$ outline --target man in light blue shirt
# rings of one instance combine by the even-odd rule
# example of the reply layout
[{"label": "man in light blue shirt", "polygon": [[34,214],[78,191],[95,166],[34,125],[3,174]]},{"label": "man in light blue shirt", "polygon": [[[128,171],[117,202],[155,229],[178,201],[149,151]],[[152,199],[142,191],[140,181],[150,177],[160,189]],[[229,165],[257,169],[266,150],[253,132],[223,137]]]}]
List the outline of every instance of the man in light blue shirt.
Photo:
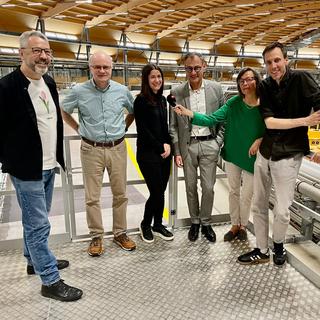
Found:
[{"label": "man in light blue shirt", "polygon": [[[113,197],[113,226],[114,240],[122,249],[130,251],[135,249],[136,245],[126,234],[127,225],[126,214],[128,200],[126,196],[126,181],[127,153],[124,137],[125,132],[134,120],[133,109],[133,97],[126,87],[116,82],[111,80],[112,70],[112,58],[105,53],[100,51],[93,54],[89,60],[89,66],[93,78],[72,88],[63,101],[62,113],[64,121],[80,134],[82,139],[80,151],[85,191],[86,210],[88,227],[92,239],[87,252],[91,256],[99,256],[104,252],[103,241],[104,231],[100,203],[100,197],[105,167],[108,173]],[[78,109],[79,124],[71,115],[76,107]],[[125,108],[128,113],[124,119]]]}]

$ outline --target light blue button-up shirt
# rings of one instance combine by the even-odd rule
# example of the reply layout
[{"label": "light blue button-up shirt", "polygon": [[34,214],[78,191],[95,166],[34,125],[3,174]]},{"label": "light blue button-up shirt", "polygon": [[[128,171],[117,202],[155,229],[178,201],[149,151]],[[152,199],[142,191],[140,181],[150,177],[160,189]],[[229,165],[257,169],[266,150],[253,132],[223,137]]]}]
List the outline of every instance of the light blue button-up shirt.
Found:
[{"label": "light blue button-up shirt", "polygon": [[126,87],[114,81],[110,80],[108,88],[103,89],[99,89],[92,79],[77,85],[70,90],[63,101],[62,107],[65,112],[72,114],[75,108],[78,108],[79,118],[79,134],[87,139],[98,142],[107,142],[119,139],[125,135],[125,126],[124,109],[127,109],[128,113],[133,114],[133,97]]}]

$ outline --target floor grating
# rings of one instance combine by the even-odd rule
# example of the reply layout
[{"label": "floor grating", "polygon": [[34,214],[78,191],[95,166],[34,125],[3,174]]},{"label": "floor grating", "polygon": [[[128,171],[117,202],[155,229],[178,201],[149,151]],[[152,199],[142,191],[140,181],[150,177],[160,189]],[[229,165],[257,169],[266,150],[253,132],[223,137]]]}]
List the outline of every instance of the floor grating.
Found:
[{"label": "floor grating", "polygon": [[132,236],[137,242],[137,250],[133,252],[124,252],[109,239],[105,239],[106,254],[97,258],[89,257],[86,252],[88,242],[71,243],[53,247],[54,252],[58,258],[70,259],[70,267],[61,271],[61,276],[69,284],[79,287],[84,290],[84,297],[79,302],[65,303],[43,298],[40,294],[40,279],[36,276],[27,276],[25,261],[20,250],[0,251],[0,316],[2,320],[74,319],[173,320],[206,320],[223,319],[234,320],[249,319],[274,320],[283,319],[287,320],[320,319],[320,291],[288,264],[285,268],[274,267],[273,263],[254,266],[244,266],[236,263],[236,257],[254,245],[254,237],[250,234],[247,242],[234,241],[230,243],[223,242],[223,235],[230,226],[214,226],[217,236],[217,243],[212,244],[202,237],[194,243],[187,241],[187,229],[176,230],[174,241],[168,242],[158,239],[152,244],[143,243],[138,235]]}]

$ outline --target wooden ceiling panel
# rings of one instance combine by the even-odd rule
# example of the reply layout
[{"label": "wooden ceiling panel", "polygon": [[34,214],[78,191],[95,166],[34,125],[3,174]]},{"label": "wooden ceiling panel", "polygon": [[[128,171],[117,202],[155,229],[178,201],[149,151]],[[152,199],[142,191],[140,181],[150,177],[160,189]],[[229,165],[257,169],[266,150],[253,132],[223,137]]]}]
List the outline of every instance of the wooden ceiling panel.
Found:
[{"label": "wooden ceiling panel", "polygon": [[[80,36],[84,28],[89,28],[90,40],[108,43],[116,43],[124,31],[129,37],[136,35],[151,43],[158,39],[163,43],[172,43],[198,40],[207,41],[209,48],[214,43],[218,49],[226,44],[230,47],[257,45],[264,46],[272,41],[281,40],[284,44],[289,44],[308,32],[312,27],[320,31],[320,0],[277,0],[273,1],[269,0],[123,0],[88,1],[36,0],[0,0],[0,31],[4,34],[9,32],[18,34],[27,29],[35,28],[39,17],[44,19],[45,28],[49,31],[74,34]],[[311,43],[306,43],[307,47],[314,48],[320,51],[320,40],[316,39]]]}]

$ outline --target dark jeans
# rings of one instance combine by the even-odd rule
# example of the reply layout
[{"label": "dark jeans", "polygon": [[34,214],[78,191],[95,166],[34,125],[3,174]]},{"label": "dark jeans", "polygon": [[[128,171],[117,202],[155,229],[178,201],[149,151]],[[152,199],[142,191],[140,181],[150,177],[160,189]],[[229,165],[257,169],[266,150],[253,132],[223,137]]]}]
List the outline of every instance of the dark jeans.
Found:
[{"label": "dark jeans", "polygon": [[170,158],[158,163],[154,162],[150,162],[138,161],[139,166],[144,178],[149,191],[150,195],[145,205],[144,218],[142,222],[142,226],[150,226],[153,218],[154,220],[153,226],[158,226],[162,224],[162,218],[164,207],[164,195],[167,185],[169,178],[171,161]]}]

